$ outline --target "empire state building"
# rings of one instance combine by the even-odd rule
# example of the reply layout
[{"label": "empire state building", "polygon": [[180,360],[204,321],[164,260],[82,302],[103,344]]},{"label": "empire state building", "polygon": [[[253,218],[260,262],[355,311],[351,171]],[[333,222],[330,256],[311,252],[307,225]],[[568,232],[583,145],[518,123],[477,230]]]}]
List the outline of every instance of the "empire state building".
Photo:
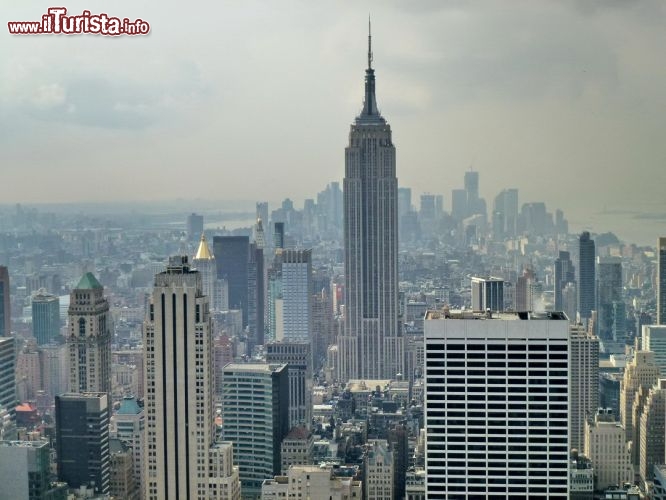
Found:
[{"label": "empire state building", "polygon": [[372,61],[371,36],[369,32],[368,41],[368,66],[365,73],[365,95],[363,109],[351,126],[348,146],[345,151],[344,204],[345,286],[345,332],[339,339],[340,378],[345,379],[391,379],[404,372],[403,340],[398,318],[398,284],[397,261],[398,249],[396,161],[390,126],[378,111],[375,93],[375,77]]}]

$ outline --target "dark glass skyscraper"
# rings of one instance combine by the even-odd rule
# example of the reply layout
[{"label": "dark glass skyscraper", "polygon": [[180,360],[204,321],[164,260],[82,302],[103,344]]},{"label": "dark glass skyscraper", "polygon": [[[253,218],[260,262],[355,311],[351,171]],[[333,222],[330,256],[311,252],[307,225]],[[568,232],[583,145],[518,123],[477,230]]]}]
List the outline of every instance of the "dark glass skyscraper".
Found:
[{"label": "dark glass skyscraper", "polygon": [[372,64],[371,38],[369,35],[368,62],[365,78],[365,99],[362,111],[351,126],[348,146],[345,151],[344,204],[345,288],[345,331],[339,340],[341,378],[390,379],[403,372],[403,340],[398,320],[397,256],[398,248],[398,214],[395,148],[392,142],[391,128],[378,110],[375,93],[375,76]]},{"label": "dark glass skyscraper", "polygon": [[591,318],[591,311],[596,309],[595,278],[595,242],[591,238],[589,232],[583,232],[579,238],[579,264],[578,311],[581,319],[585,320]]},{"label": "dark glass skyscraper", "polygon": [[217,279],[226,279],[228,284],[228,303],[230,309],[242,309],[243,327],[247,327],[248,321],[248,268],[250,245],[248,236],[215,236],[213,240],[213,248],[217,269]]},{"label": "dark glass skyscraper", "polygon": [[58,478],[73,488],[93,485],[95,492],[108,493],[110,484],[109,428],[109,415],[108,398],[106,393],[67,393],[55,397],[56,421],[56,445]]},{"label": "dark glass skyscraper", "polygon": [[10,286],[8,270],[6,266],[0,266],[0,337],[9,336],[11,324],[10,317]]},{"label": "dark glass skyscraper", "polygon": [[575,270],[568,251],[559,251],[559,255],[555,262],[555,281],[554,285],[555,307],[555,311],[564,311],[564,307],[562,295],[562,291],[567,283],[573,283],[575,280]]}]

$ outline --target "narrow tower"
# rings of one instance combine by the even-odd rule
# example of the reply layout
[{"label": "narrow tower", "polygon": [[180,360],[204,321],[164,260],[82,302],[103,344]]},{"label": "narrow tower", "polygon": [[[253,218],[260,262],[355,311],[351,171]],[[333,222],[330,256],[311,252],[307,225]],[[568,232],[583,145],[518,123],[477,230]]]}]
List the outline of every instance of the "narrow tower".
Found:
[{"label": "narrow tower", "polygon": [[403,372],[403,340],[398,322],[397,255],[398,250],[397,229],[397,186],[395,148],[392,142],[391,128],[379,112],[376,101],[371,36],[369,31],[368,40],[368,66],[365,73],[365,95],[363,109],[350,127],[349,142],[345,152],[344,205],[345,288],[345,330],[339,341],[341,377],[368,379],[390,379]]}]

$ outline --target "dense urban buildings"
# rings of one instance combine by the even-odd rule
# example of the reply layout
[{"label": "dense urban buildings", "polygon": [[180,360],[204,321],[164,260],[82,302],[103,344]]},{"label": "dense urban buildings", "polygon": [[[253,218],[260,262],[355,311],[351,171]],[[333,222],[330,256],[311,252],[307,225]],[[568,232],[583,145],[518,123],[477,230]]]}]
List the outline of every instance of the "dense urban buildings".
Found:
[{"label": "dense urban buildings", "polygon": [[[613,207],[590,220],[575,216],[576,232],[570,233],[563,209],[547,206],[525,179],[486,174],[493,164],[443,165],[453,183],[415,177],[422,190],[398,184],[392,128],[378,110],[372,54],[369,47],[363,108],[349,129],[343,179],[327,178],[309,195],[297,189],[278,201],[279,183],[260,195],[273,177],[249,179],[243,165],[238,165],[240,180],[257,189],[262,201],[186,200],[119,204],[0,206],[0,495],[57,500],[112,496],[125,499],[358,499],[424,500],[428,498],[643,498],[666,496],[664,371],[666,367],[666,329],[663,311],[665,238],[648,237],[649,245],[623,241],[600,222],[616,215]],[[274,167],[280,183],[297,188],[279,159]],[[568,179],[540,184],[563,195]],[[421,165],[413,164],[408,173],[420,175]],[[652,220],[632,213],[643,225]]]},{"label": "dense urban buildings", "polygon": [[366,378],[371,379],[392,378],[404,372],[404,352],[403,339],[398,318],[398,203],[395,150],[389,125],[379,112],[375,94],[375,75],[372,66],[371,39],[369,35],[368,54],[368,65],[365,78],[365,93],[363,109],[351,126],[348,145],[345,152],[344,204],[345,292],[345,321],[344,334],[338,337],[341,372],[345,378]]}]

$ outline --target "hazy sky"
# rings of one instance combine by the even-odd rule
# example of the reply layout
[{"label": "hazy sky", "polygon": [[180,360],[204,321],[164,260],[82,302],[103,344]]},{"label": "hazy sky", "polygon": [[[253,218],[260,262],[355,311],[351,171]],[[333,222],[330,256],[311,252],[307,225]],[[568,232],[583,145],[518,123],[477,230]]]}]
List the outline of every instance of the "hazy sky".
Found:
[{"label": "hazy sky", "polygon": [[502,187],[519,187],[520,203],[544,199],[550,209],[563,208],[574,224],[585,225],[588,217],[606,208],[666,213],[666,63],[666,5],[661,0],[539,1],[284,1],[253,1],[187,2],[132,0],[65,1],[71,14],[84,10],[149,21],[152,33],[141,37],[63,36],[10,36],[6,21],[40,19],[52,2],[3,0],[0,39],[0,203],[183,198],[273,200],[314,196],[328,181],[342,179],[349,125],[362,107],[368,12],[372,12],[374,52],[379,107],[393,128],[400,185],[413,187],[415,197],[425,191],[445,194],[445,206],[450,207],[450,189],[462,186],[463,172],[471,166],[480,172],[481,193],[490,201]]}]

